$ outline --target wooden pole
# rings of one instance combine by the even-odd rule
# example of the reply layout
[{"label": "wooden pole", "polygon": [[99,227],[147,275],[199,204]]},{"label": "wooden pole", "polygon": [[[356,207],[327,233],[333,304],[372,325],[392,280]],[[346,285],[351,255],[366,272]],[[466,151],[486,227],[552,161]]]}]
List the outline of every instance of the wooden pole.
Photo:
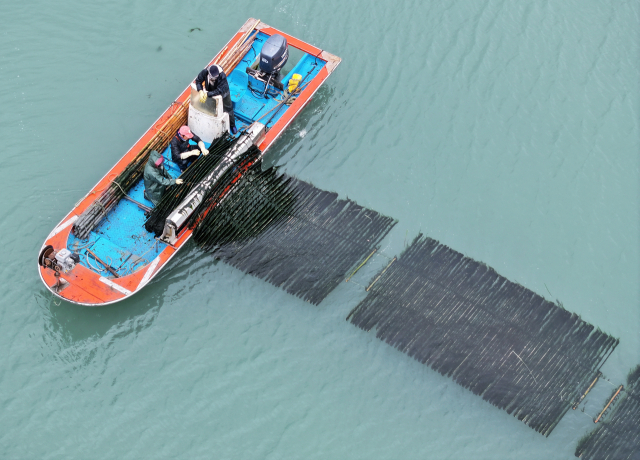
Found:
[{"label": "wooden pole", "polygon": [[100,259],[97,255],[87,248],[86,251],[91,254],[94,258],[108,270],[114,277],[118,278],[119,276],[113,269],[113,268]]},{"label": "wooden pole", "polygon": [[598,416],[594,421],[594,423],[598,423],[601,418],[602,418],[604,414],[619,394],[624,388],[624,386],[620,385],[618,389]]},{"label": "wooden pole", "polygon": [[247,41],[234,55],[226,64],[229,70],[235,68],[237,64],[241,61],[248,51],[252,46],[257,35],[260,31],[256,31]]}]

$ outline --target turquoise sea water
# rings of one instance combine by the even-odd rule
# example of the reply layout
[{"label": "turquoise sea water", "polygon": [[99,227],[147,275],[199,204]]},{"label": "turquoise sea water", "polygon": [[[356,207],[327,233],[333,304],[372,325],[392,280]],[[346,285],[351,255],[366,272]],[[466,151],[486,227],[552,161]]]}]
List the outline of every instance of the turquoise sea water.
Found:
[{"label": "turquoise sea water", "polygon": [[[127,150],[251,15],[343,58],[343,63],[269,153],[267,161],[302,179],[400,220],[383,245],[385,254],[397,255],[418,232],[423,232],[576,313],[621,341],[602,371],[614,386],[623,383],[629,369],[640,362],[640,224],[639,213],[640,6],[639,2],[557,1],[292,2],[117,1],[85,2],[0,2],[0,123],[3,194],[0,227],[4,240],[0,269],[3,291],[0,315],[0,459],[116,459],[159,458],[272,459],[571,459],[578,439],[594,427],[590,417],[599,411],[613,386],[600,382],[582,411],[570,411],[548,439],[450,381],[346,322],[346,315],[365,295],[358,283],[343,283],[317,308],[211,258],[192,246],[182,251],[159,277],[132,300],[96,310],[53,301],[37,275],[36,255],[46,235]],[[353,279],[363,285],[387,260],[377,258]]]}]

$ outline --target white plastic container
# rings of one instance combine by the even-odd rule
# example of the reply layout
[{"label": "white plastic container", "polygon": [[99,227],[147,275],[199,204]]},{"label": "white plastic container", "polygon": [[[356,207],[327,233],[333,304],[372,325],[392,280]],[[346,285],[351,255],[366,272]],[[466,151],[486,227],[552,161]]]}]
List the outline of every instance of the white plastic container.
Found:
[{"label": "white plastic container", "polygon": [[203,103],[200,102],[200,95],[196,88],[195,83],[191,83],[191,99],[189,107],[188,120],[188,125],[192,132],[198,136],[205,142],[209,143],[222,136],[225,132],[229,131],[229,115],[223,111],[222,96],[216,96],[213,98],[209,98]]}]

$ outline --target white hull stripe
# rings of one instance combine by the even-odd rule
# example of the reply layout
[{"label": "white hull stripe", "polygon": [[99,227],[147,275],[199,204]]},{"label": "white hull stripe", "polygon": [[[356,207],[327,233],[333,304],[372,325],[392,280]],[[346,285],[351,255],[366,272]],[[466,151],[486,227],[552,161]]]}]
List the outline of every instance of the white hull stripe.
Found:
[{"label": "white hull stripe", "polygon": [[78,217],[76,214],[65,222],[61,224],[57,227],[48,235],[47,240],[59,233],[70,225],[74,223],[78,218]]},{"label": "white hull stripe", "polygon": [[160,261],[160,260],[159,256],[152,261],[150,265],[137,288],[136,291],[139,290],[146,285],[151,278],[156,268]]},{"label": "white hull stripe", "polygon": [[117,284],[106,278],[100,276],[99,281],[100,281],[105,284],[118,291],[127,296],[132,294],[132,292],[125,288]]}]

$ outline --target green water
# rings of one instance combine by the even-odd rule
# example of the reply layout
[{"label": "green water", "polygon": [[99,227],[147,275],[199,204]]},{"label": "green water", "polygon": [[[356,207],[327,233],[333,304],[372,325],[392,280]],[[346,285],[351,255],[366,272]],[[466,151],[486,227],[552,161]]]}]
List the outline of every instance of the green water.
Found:
[{"label": "green water", "polygon": [[284,459],[571,459],[578,439],[594,426],[589,418],[599,411],[613,386],[599,382],[583,411],[570,411],[548,439],[450,381],[346,322],[345,317],[364,295],[362,287],[387,260],[380,256],[316,307],[210,258],[192,246],[182,251],[152,283],[131,300],[96,310],[53,301],[37,275],[36,255],[47,234],[127,150],[251,15],[343,58],[342,64],[267,156],[287,172],[399,220],[382,251],[394,256],[420,231],[566,307],[621,341],[602,371],[614,385],[622,384],[629,369],[640,361],[639,220],[640,6],[638,2],[581,0],[517,1],[312,2],[307,0],[270,2],[139,1],[81,2],[28,0],[0,3],[0,122],[3,194],[0,227],[5,242],[0,263],[3,290],[0,329],[0,459],[130,459],[147,458]]}]

